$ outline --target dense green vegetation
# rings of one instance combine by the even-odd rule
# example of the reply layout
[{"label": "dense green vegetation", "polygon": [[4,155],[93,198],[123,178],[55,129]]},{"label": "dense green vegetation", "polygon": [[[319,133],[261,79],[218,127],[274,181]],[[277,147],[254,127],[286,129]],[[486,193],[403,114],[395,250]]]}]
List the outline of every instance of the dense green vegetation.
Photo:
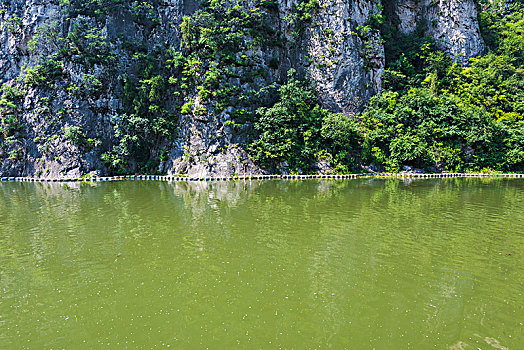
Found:
[{"label": "dense green vegetation", "polygon": [[[212,0],[201,2],[199,10],[190,16],[185,16],[179,28],[182,40],[180,48],[158,45],[153,52],[148,52],[142,45],[124,40],[123,46],[133,58],[136,72],[133,76],[125,75],[119,77],[120,94],[123,104],[123,113],[114,119],[116,143],[110,150],[102,154],[102,159],[113,173],[125,173],[133,169],[142,172],[153,172],[158,166],[167,146],[176,133],[180,116],[192,115],[206,122],[208,116],[219,114],[229,106],[236,127],[252,119],[250,106],[262,104],[261,98],[271,86],[254,82],[264,78],[267,74],[247,51],[261,47],[281,45],[280,37],[269,25],[274,4],[267,1],[250,1],[234,6],[225,6],[224,1]],[[139,12],[151,21],[148,28],[159,23],[154,11],[155,1],[131,3],[131,11],[140,19]],[[121,12],[130,9],[120,1],[113,1],[103,6],[94,1],[88,6],[81,7],[82,11],[91,11],[95,9],[105,9],[99,15],[104,15],[119,7]],[[105,45],[88,45],[92,49],[83,55],[99,61],[98,53]],[[232,84],[231,79],[238,79],[238,84]],[[87,45],[76,45],[80,49]],[[247,85],[250,89],[240,88]],[[76,5],[70,7],[78,10]]]},{"label": "dense green vegetation", "polygon": [[[339,172],[359,171],[367,165],[390,171],[399,171],[408,166],[430,171],[524,171],[524,4],[520,1],[499,0],[495,1],[478,0],[479,22],[488,49],[483,56],[464,63],[440,51],[430,37],[425,36],[427,24],[423,23],[411,35],[400,35],[386,8],[371,13],[367,24],[357,27],[354,33],[364,42],[362,56],[366,57],[379,33],[385,42],[386,58],[383,92],[372,98],[361,114],[348,116],[331,112],[320,105],[315,87],[304,73],[290,69],[286,79],[279,53],[296,49],[309,26],[315,26],[315,12],[321,8],[317,0],[298,0],[287,16],[287,36],[278,25],[278,3],[270,0],[253,0],[227,5],[225,0],[204,0],[196,12],[184,17],[181,24],[163,23],[158,11],[158,0],[136,1],[108,0],[60,0],[64,26],[59,20],[42,25],[28,43],[28,48],[37,63],[24,67],[18,88],[4,86],[0,92],[0,159],[19,159],[23,152],[24,128],[22,120],[24,95],[31,89],[38,91],[34,110],[35,118],[44,121],[43,133],[33,139],[43,156],[52,154],[51,145],[60,135],[84,152],[95,149],[111,173],[154,172],[172,145],[181,123],[188,116],[205,124],[226,113],[231,130],[249,136],[244,147],[253,160],[269,171],[314,172],[321,170]],[[55,91],[67,91],[67,99],[93,101],[110,90],[120,101],[117,114],[111,116],[112,133],[108,143],[85,128],[73,107],[55,99]],[[122,33],[110,35],[103,28],[110,15],[125,12],[141,30],[143,37],[129,37]],[[182,40],[178,48],[165,44],[149,45],[145,40],[157,26],[173,25]],[[14,36],[21,27],[20,18],[13,13],[3,25]],[[70,76],[70,65],[82,66],[81,78]],[[109,111],[97,110],[100,116]]]},{"label": "dense green vegetation", "polygon": [[349,165],[357,165],[351,162],[357,155],[359,135],[357,130],[350,118],[344,115],[331,112],[319,106],[315,91],[307,82],[296,80],[294,76],[294,70],[290,70],[288,82],[279,88],[279,100],[272,107],[266,108],[262,107],[258,110],[255,125],[257,136],[250,146],[250,151],[252,158],[263,166],[270,169],[287,168],[299,172],[309,172],[317,170],[311,159],[320,160],[324,159],[334,165],[336,170],[342,172],[347,172]]},{"label": "dense green vegetation", "polygon": [[372,98],[363,113],[353,117],[336,116],[315,104],[313,89],[305,89],[306,84],[291,80],[280,89],[280,100],[273,108],[259,110],[256,125],[261,134],[252,144],[254,158],[275,169],[275,162],[286,161],[292,171],[311,171],[313,163],[323,157],[334,160],[335,171],[355,170],[360,165],[372,164],[389,171],[400,171],[405,165],[429,171],[522,171],[524,166],[524,5],[520,2],[480,2],[480,25],[488,47],[485,55],[471,60],[464,66],[436,48],[430,37],[424,37],[425,28],[421,26],[412,35],[400,35],[382,16],[373,16],[373,22],[360,31],[367,31],[379,27],[386,41],[387,68],[384,77],[384,92]]},{"label": "dense green vegetation", "polygon": [[387,23],[383,25],[384,36],[389,39],[386,43],[388,66],[384,79],[385,91],[371,100],[368,107],[356,120],[365,138],[362,151],[363,162],[384,166],[387,170],[398,171],[403,164],[429,170],[464,171],[498,170],[509,171],[523,170],[524,163],[524,5],[520,3],[481,2],[480,20],[483,36],[487,39],[488,51],[484,56],[473,59],[464,67],[459,63],[455,63],[443,53],[437,50],[429,38],[424,38],[422,29],[409,37],[391,35]]},{"label": "dense green vegetation", "polygon": [[[189,16],[184,17],[180,26],[181,45],[180,49],[160,47],[156,53],[137,52],[134,56],[144,65],[137,71],[144,72],[137,78],[123,77],[122,95],[125,113],[116,121],[115,136],[119,141],[111,151],[103,154],[102,158],[114,173],[124,173],[130,170],[130,161],[136,162],[139,171],[150,171],[157,168],[162,152],[155,158],[148,150],[172,138],[176,128],[176,116],[191,115],[204,122],[228,108],[231,119],[230,123],[236,130],[257,120],[253,106],[260,106],[272,102],[267,93],[275,89],[273,84],[268,84],[268,71],[262,68],[258,57],[252,53],[258,49],[285,47],[287,41],[270,25],[277,6],[275,2],[264,0],[245,1],[229,7],[223,0],[210,0],[201,2],[199,10]],[[297,37],[302,34],[303,26],[311,20],[311,14],[319,7],[316,0],[305,0],[298,3],[289,16]],[[175,101],[175,110],[168,111],[159,105],[169,97]],[[276,55],[264,63],[271,69],[278,69],[279,59]],[[190,162],[195,160],[187,157]],[[161,57],[155,60],[151,57]]]},{"label": "dense green vegetation", "polygon": [[[23,95],[22,92],[14,88],[6,86],[2,86],[0,89],[0,159],[2,158],[19,159],[22,155],[22,148],[20,147],[22,140],[20,134],[23,129],[23,126],[20,119],[22,108],[21,109]],[[6,152],[7,148],[11,151]]]}]

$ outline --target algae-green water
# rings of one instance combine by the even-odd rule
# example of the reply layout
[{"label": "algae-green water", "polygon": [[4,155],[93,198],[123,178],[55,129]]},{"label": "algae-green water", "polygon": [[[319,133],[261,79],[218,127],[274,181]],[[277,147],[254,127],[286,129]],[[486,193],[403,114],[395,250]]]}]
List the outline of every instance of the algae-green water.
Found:
[{"label": "algae-green water", "polygon": [[211,183],[119,182],[91,184],[0,183],[0,349],[176,348],[185,349],[524,349],[524,180],[514,179],[444,179],[407,182],[399,180],[366,180],[248,181]]}]

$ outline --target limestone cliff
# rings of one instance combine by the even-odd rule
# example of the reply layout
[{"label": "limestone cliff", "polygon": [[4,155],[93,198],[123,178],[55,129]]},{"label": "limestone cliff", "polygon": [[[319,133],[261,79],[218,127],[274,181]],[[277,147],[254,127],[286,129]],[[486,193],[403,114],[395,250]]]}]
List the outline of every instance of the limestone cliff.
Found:
[{"label": "limestone cliff", "polygon": [[[206,25],[209,14],[199,15],[199,2],[195,0],[155,0],[143,1],[99,0],[5,0],[0,3],[0,83],[5,83],[0,154],[0,175],[7,176],[74,177],[93,172],[104,174],[119,165],[115,153],[125,158],[128,172],[144,171],[145,167],[167,173],[187,173],[191,175],[259,173],[261,169],[251,161],[242,147],[251,131],[250,122],[235,126],[235,118],[271,101],[275,87],[284,81],[290,67],[315,82],[322,104],[331,110],[351,114],[361,110],[369,98],[380,91],[385,62],[383,41],[378,30],[370,25],[370,20],[385,8],[396,15],[399,31],[410,32],[422,21],[428,22],[427,31],[451,55],[464,61],[482,52],[483,44],[479,33],[474,0],[439,0],[383,2],[379,0],[318,0],[240,1],[239,10],[216,15],[231,16],[232,32],[237,34],[231,57],[209,58],[178,64],[179,55],[194,51],[195,47],[183,46],[182,26]],[[235,91],[250,97],[245,101],[237,101]],[[228,90],[228,99],[220,99],[217,93]],[[217,72],[214,85],[208,82],[213,71]],[[185,79],[202,81],[193,87]],[[131,127],[137,135],[125,134]],[[217,92],[203,89],[207,84]],[[253,21],[246,19],[248,15],[257,16]],[[233,8],[235,3],[224,2]]]},{"label": "limestone cliff", "polygon": [[399,0],[394,8],[394,13],[398,20],[398,29],[404,33],[410,33],[414,31],[418,25],[423,24],[426,29],[426,33],[434,39],[438,46],[448,52],[454,60],[466,63],[469,58],[477,56],[484,51],[484,44],[481,36],[477,19],[477,9],[474,1],[446,0]]}]

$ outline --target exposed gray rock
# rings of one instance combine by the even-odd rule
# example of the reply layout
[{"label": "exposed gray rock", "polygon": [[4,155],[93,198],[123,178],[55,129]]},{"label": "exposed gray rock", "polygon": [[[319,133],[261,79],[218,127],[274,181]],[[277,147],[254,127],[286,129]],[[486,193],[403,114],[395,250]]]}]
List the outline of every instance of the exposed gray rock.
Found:
[{"label": "exposed gray rock", "polygon": [[484,42],[481,36],[477,19],[477,8],[474,0],[398,0],[395,10],[396,15],[399,21],[398,27],[400,31],[406,34],[414,31],[418,25],[422,24],[426,26],[426,33],[433,38],[438,46],[446,51],[450,54],[454,61],[459,61],[465,63],[471,58],[482,54],[485,49]]},{"label": "exposed gray rock", "polygon": [[[151,10],[158,21],[150,23],[129,13],[112,12],[103,20],[81,13],[68,17],[60,0],[5,0],[0,3],[0,83],[24,89],[24,96],[17,118],[23,129],[5,143],[5,150],[0,152],[0,176],[75,177],[94,172],[104,176],[108,171],[100,156],[114,147],[116,142],[115,127],[122,116],[124,102],[119,93],[122,79],[138,75],[142,69],[123,47],[127,45],[142,45],[142,50],[153,57],[158,46],[180,48],[181,39],[180,26],[183,16],[193,14],[199,7],[198,0],[163,0]],[[273,14],[269,24],[285,36],[286,44],[280,47],[254,47],[245,53],[266,75],[255,77],[250,84],[239,79],[246,73],[242,67],[231,67],[231,72],[238,75],[228,82],[245,90],[282,82],[290,68],[295,68],[300,76],[308,76],[315,82],[324,106],[348,115],[360,111],[369,98],[380,91],[385,62],[383,42],[377,30],[359,32],[358,28],[367,24],[372,14],[378,13],[381,0],[319,0],[319,6],[305,31],[298,36],[287,19],[298,0],[277,0],[278,7]],[[150,156],[157,158],[164,152],[158,171],[170,174],[184,173],[191,176],[247,174],[259,174],[264,172],[251,161],[242,147],[250,130],[250,125],[235,127],[231,125],[231,107],[216,113],[211,109],[207,115],[179,114],[178,130],[172,140],[160,141]],[[394,10],[400,20],[399,29],[408,34],[423,20],[429,22],[428,33],[453,56],[464,61],[481,53],[484,47],[479,32],[473,0],[398,0]],[[59,50],[60,41],[55,34],[71,35],[78,26],[96,30],[102,41],[106,40],[115,60],[109,65],[102,62],[83,63],[80,55],[74,54],[64,63],[62,75],[55,83],[45,87],[23,85],[24,67],[33,67]],[[76,144],[66,137],[66,131],[77,127],[86,139]],[[171,96],[165,102],[169,110],[185,102]],[[320,161],[319,172],[331,172],[330,165]],[[194,95],[194,107],[207,107]],[[278,67],[269,67],[271,59],[277,59]],[[35,45],[37,35],[43,40],[43,45]]]},{"label": "exposed gray rock", "polygon": [[366,37],[359,37],[356,32],[358,26],[366,25],[372,12],[379,12],[378,6],[380,1],[367,1],[321,0],[319,10],[315,18],[316,25],[310,29],[310,38],[307,49],[307,55],[313,60],[308,66],[311,77],[317,82],[320,95],[325,106],[333,110],[343,112],[347,114],[359,111],[367,100],[381,90],[381,79],[385,64],[384,49],[378,32],[371,33]]}]

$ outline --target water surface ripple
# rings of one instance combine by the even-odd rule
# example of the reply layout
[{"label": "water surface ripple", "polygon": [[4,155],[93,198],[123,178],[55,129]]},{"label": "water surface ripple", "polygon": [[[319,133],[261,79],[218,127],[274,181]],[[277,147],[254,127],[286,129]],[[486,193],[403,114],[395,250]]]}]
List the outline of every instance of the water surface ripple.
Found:
[{"label": "water surface ripple", "polygon": [[524,179],[449,179],[407,181],[395,180],[359,180],[261,181],[205,183],[119,182],[89,184],[77,183],[2,183],[0,189],[0,348],[149,348],[170,346],[175,348],[418,349],[523,349],[524,337]]}]

